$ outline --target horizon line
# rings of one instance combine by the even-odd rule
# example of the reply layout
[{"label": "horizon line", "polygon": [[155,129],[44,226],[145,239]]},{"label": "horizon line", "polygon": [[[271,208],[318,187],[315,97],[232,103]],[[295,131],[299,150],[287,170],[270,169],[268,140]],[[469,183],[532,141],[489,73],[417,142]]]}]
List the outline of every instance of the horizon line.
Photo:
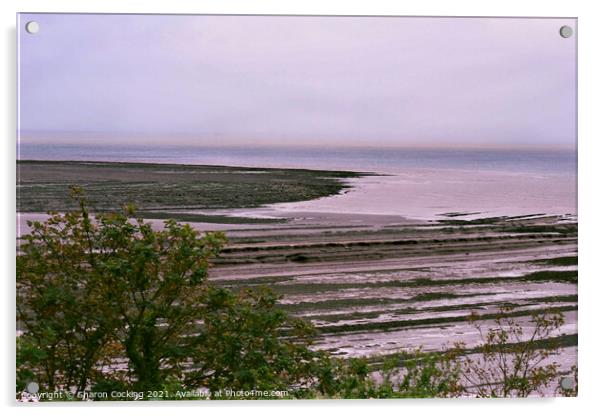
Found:
[{"label": "horizon line", "polygon": [[399,144],[383,143],[379,144],[359,143],[342,144],[336,143],[328,144],[306,143],[268,143],[262,142],[252,143],[253,139],[247,144],[241,142],[235,143],[180,143],[176,142],[166,143],[157,142],[149,143],[135,142],[137,143],[109,142],[103,143],[95,142],[55,141],[28,143],[23,143],[20,138],[17,142],[17,147],[24,145],[32,147],[53,145],[58,146],[105,147],[116,147],[149,148],[153,147],[162,148],[168,147],[173,148],[203,148],[226,149],[253,148],[260,149],[277,148],[320,149],[379,149],[434,150],[540,150],[577,151],[577,143],[569,144],[553,144],[539,145],[507,144],[478,145],[467,143],[440,145]]}]

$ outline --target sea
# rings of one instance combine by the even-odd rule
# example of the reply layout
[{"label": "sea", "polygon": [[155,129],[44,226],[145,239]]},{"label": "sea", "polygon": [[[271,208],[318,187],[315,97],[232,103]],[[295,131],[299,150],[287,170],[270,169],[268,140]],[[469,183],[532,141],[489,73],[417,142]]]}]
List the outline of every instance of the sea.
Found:
[{"label": "sea", "polygon": [[347,180],[350,188],[342,194],[306,202],[274,204],[266,208],[280,212],[318,212],[398,215],[416,219],[436,219],[450,213],[466,214],[466,218],[545,214],[577,216],[577,155],[575,150],[507,149],[441,149],[306,147],[299,146],[247,147],[157,146],[134,146],[99,144],[29,144],[21,143],[17,150],[17,158],[23,160],[70,160],[138,162],[237,166],[268,168],[297,168],[327,170],[342,170],[377,174]]}]

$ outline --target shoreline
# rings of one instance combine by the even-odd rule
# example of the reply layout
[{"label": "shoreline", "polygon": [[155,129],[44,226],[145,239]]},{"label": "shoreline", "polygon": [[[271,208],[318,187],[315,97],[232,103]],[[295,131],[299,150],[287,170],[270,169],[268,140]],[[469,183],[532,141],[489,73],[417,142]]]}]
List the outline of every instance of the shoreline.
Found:
[{"label": "shoreline", "polygon": [[[555,335],[569,338],[559,362],[565,371],[572,366],[577,348],[577,215],[551,215],[543,209],[525,207],[526,213],[493,215],[479,207],[449,209],[441,204],[430,218],[416,219],[398,213],[408,207],[406,194],[399,195],[391,191],[405,185],[425,192],[422,176],[371,176],[364,178],[375,185],[373,190],[331,182],[355,179],[309,174],[296,175],[276,169],[277,174],[271,184],[290,181],[295,185],[286,190],[311,189],[318,181],[320,191],[339,189],[339,193],[296,202],[208,209],[161,208],[153,211],[171,217],[178,214],[214,222],[193,221],[190,226],[202,231],[225,230],[229,241],[209,273],[209,283],[237,290],[267,286],[280,296],[279,306],[294,315],[311,321],[318,329],[315,347],[346,357],[363,356],[375,359],[397,351],[417,347],[432,351],[441,350],[449,341],[462,341],[472,348],[478,340],[469,322],[471,313],[476,312],[483,316],[480,322],[485,325],[501,306],[513,306],[519,319],[526,322],[530,312],[553,309],[564,310],[567,320]],[[265,173],[244,174],[245,169],[201,169],[206,178],[216,174],[225,187],[245,177],[247,187],[260,186]],[[160,175],[169,184],[189,186],[197,167],[175,179],[163,166]],[[56,183],[33,183],[50,201],[57,193]],[[23,225],[26,219],[43,219],[45,214],[18,212],[21,233],[28,231]],[[101,185],[122,186],[118,179],[124,170],[117,169],[118,177],[101,176]],[[378,214],[370,214],[370,209],[386,201],[392,203]],[[74,171],[78,180],[91,180],[85,168]],[[355,211],[347,208],[362,200],[371,202]],[[150,170],[132,171],[138,179],[145,179]],[[162,219],[148,219],[157,227],[162,226]],[[282,197],[282,193],[275,193],[268,187],[268,196]],[[128,175],[125,188],[136,182]],[[68,179],[69,168],[61,173]],[[486,185],[491,177],[483,174]],[[396,201],[401,204],[395,213]]]},{"label": "shoreline", "polygon": [[50,210],[68,210],[68,185],[75,183],[90,191],[100,210],[120,209],[125,203],[133,202],[148,219],[161,219],[170,216],[182,221],[212,223],[247,224],[285,221],[306,213],[376,215],[395,216],[418,221],[438,220],[450,214],[467,219],[535,214],[576,216],[576,193],[572,177],[511,172],[480,172],[477,176],[471,171],[421,168],[397,174],[335,170],[290,169],[156,163],[72,161],[39,161],[18,161],[18,210],[22,212],[42,212]]}]

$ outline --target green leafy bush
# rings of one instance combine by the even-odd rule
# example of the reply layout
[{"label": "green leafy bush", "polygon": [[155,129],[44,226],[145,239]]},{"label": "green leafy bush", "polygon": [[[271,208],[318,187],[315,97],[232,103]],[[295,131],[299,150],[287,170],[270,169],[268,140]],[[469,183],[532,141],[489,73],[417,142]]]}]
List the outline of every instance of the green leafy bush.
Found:
[{"label": "green leafy bush", "polygon": [[[268,289],[237,291],[211,286],[207,278],[211,262],[227,242],[224,233],[202,233],[169,219],[159,231],[138,217],[131,206],[122,213],[98,213],[92,218],[85,197],[75,188],[72,195],[79,205],[78,210],[62,214],[54,213],[44,222],[28,222],[32,232],[21,238],[17,260],[17,396],[21,394],[30,382],[37,382],[41,392],[70,391],[69,400],[87,393],[91,399],[129,399],[122,396],[111,396],[110,391],[135,391],[147,393],[142,399],[330,398],[407,398],[470,396],[488,397],[527,396],[545,391],[559,375],[557,364],[551,360],[558,347],[551,338],[564,321],[561,313],[534,313],[527,331],[504,309],[486,332],[475,317],[473,324],[482,335],[482,344],[472,351],[459,344],[443,352],[427,353],[420,350],[397,354],[380,360],[335,358],[311,347],[317,331],[309,322],[287,315],[278,305],[278,297]],[[286,394],[224,395],[224,391],[282,391]],[[556,391],[562,396],[577,395],[577,369],[573,368],[574,388]]]}]

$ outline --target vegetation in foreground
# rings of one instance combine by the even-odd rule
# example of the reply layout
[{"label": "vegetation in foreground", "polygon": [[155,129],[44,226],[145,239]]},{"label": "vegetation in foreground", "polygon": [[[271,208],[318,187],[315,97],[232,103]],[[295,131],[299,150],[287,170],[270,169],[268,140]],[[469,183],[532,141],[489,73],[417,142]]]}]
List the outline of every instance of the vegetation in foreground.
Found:
[{"label": "vegetation in foreground", "polygon": [[[67,399],[110,399],[363,398],[441,397],[466,396],[492,397],[529,396],[553,388],[560,376],[558,364],[553,361],[558,346],[550,337],[564,322],[560,311],[532,315],[532,328],[524,332],[511,310],[501,309],[491,330],[482,330],[475,318],[474,324],[482,333],[482,346],[469,352],[461,343],[441,353],[425,353],[418,350],[389,357],[377,363],[364,359],[342,359],[311,349],[317,331],[306,321],[288,316],[277,304],[278,296],[266,289],[236,291],[211,285],[206,278],[211,263],[227,241],[223,233],[201,233],[168,219],[163,230],[155,231],[130,208],[123,213],[97,213],[92,221],[87,202],[77,190],[73,191],[79,210],[51,216],[47,221],[31,223],[32,233],[23,237],[17,260],[17,311],[19,334],[17,338],[17,397],[24,400]],[[557,390],[558,394],[575,396],[577,375],[574,368],[572,388]],[[40,389],[35,394],[31,387],[34,382]],[[242,391],[235,395],[223,391]]]}]

